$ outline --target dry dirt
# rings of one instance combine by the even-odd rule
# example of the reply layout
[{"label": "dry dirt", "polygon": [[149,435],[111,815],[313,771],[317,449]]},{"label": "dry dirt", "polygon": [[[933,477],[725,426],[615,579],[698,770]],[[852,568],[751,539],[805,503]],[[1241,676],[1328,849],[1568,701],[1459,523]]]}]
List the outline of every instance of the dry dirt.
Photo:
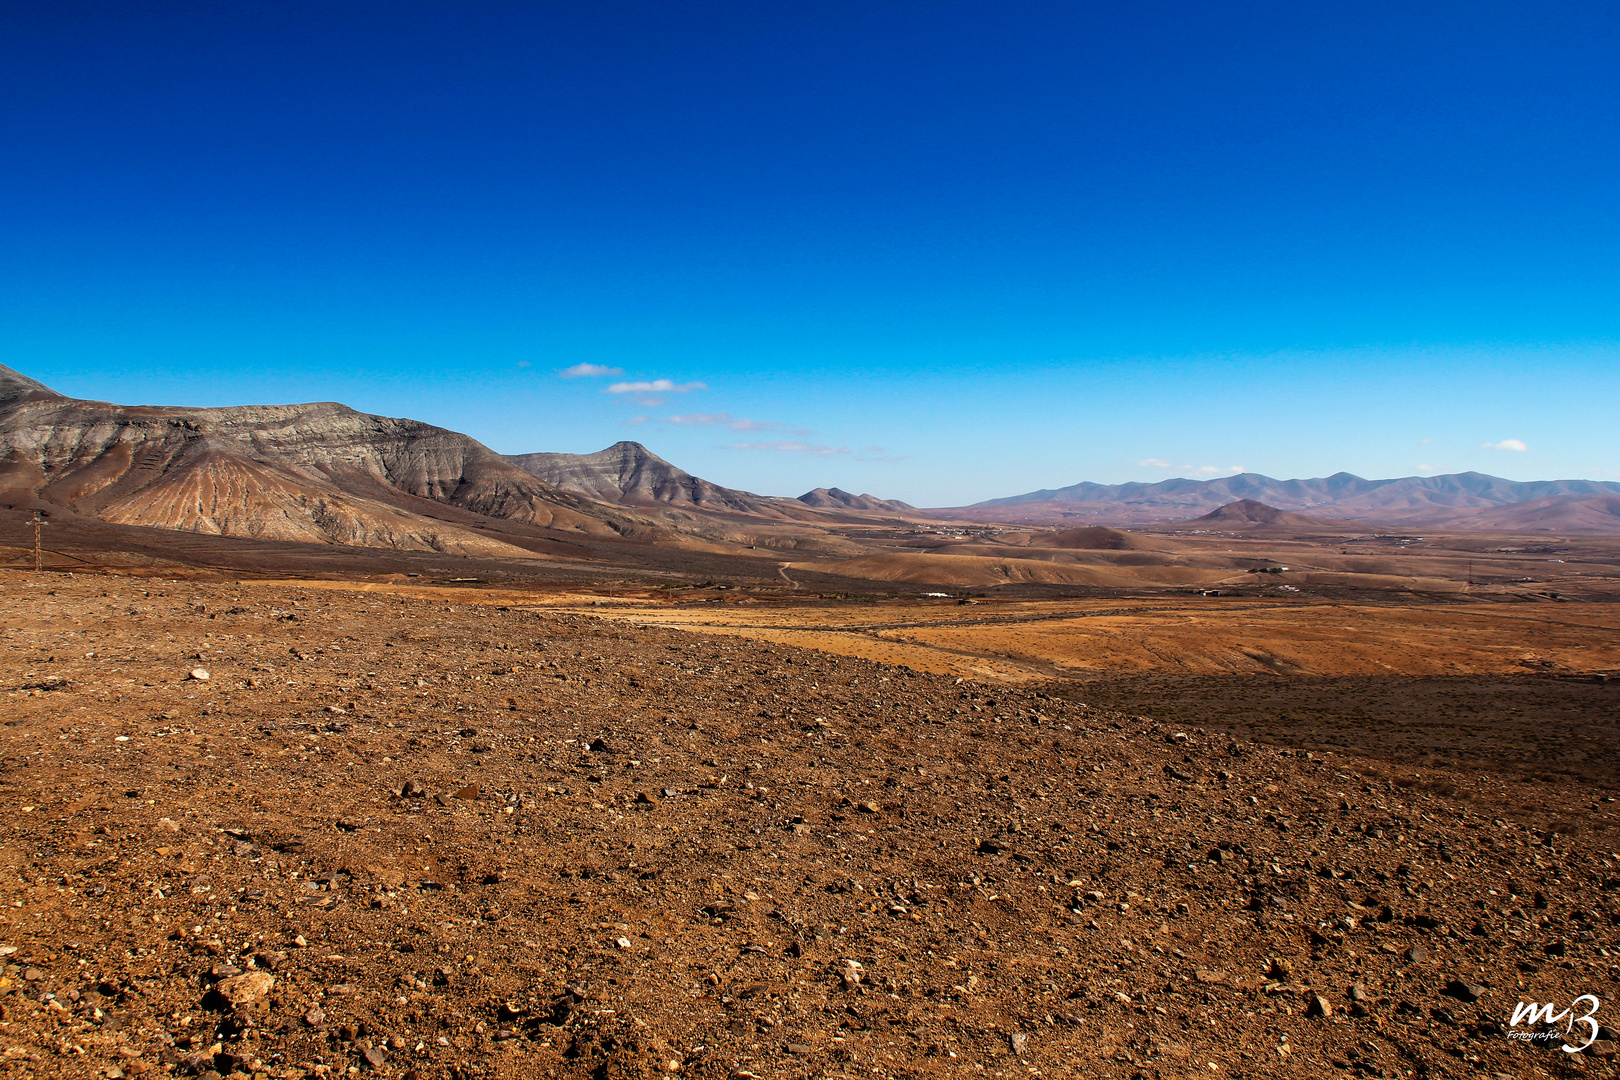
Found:
[{"label": "dry dirt", "polygon": [[618,610],[520,606],[507,597],[9,572],[0,577],[4,621],[0,871],[0,1073],[14,1077],[176,1075],[496,1077],[1274,1076],[1507,1077],[1613,1074],[1612,1031],[1580,1055],[1507,1036],[1515,1003],[1600,998],[1599,1023],[1611,1024],[1620,971],[1620,854],[1612,795],[1580,775],[1523,783],[1488,763],[1465,771],[1287,748],[1099,707],[1073,682],[991,684],[754,640],[595,617]]},{"label": "dry dirt", "polygon": [[612,617],[643,623],[748,635],[958,675],[1019,680],[1096,677],[1153,671],[1193,674],[1394,675],[1620,674],[1620,604],[1402,602],[1324,603],[1304,599],[1141,596],[1105,600],[956,602],[920,600],[859,604],[811,601],[773,604],[679,603],[628,596],[588,602],[607,606]]}]

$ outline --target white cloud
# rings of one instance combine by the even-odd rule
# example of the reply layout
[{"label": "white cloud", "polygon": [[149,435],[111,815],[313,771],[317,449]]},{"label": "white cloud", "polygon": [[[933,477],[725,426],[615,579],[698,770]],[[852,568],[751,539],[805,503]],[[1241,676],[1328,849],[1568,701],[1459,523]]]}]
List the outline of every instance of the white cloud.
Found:
[{"label": "white cloud", "polygon": [[1417,467],[1418,470],[1424,472],[1434,472],[1439,471],[1439,467],[1431,464],[1419,464]]},{"label": "white cloud", "polygon": [[1160,459],[1152,458],[1147,458],[1135,463],[1140,467],[1162,469],[1168,469],[1173,467],[1171,462]]},{"label": "white cloud", "polygon": [[1482,444],[1483,448],[1515,452],[1528,452],[1530,448],[1523,440],[1509,438],[1493,443],[1489,442]]},{"label": "white cloud", "polygon": [[1218,475],[1227,473],[1236,474],[1242,473],[1246,471],[1242,465],[1236,465],[1225,467],[1221,467],[1210,465],[1198,466],[1194,471],[1201,475]]},{"label": "white cloud", "polygon": [[654,423],[675,426],[723,426],[739,432],[750,432],[772,430],[782,430],[790,434],[799,435],[810,434],[807,429],[792,428],[784,423],[754,420],[730,415],[723,413],[676,415],[665,417],[638,416],[626,421],[630,424]]},{"label": "white cloud", "polygon": [[748,450],[762,450],[778,452],[792,452],[816,455],[828,455],[850,453],[848,446],[831,447],[823,445],[809,444],[794,440],[779,441],[739,443],[731,444],[727,449]]},{"label": "white cloud", "polygon": [[602,392],[610,394],[639,393],[685,393],[698,390],[708,390],[707,385],[701,382],[678,384],[668,379],[656,379],[658,380],[621,382],[611,384]]},{"label": "white cloud", "polygon": [[1420,445],[1435,445],[1437,440],[1430,438],[1425,438],[1420,440]]},{"label": "white cloud", "polygon": [[603,377],[623,374],[623,369],[618,367],[612,367],[587,363],[579,363],[560,372],[561,378]]}]

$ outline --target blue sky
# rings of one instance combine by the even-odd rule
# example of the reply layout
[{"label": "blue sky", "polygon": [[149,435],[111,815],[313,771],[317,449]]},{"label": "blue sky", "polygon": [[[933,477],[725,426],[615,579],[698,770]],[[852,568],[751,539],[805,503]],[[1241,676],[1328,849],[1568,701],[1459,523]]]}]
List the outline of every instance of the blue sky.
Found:
[{"label": "blue sky", "polygon": [[1620,79],[1620,8],[1604,3],[826,3],[209,3],[0,4],[0,359],[75,396],[202,405],[325,399],[465,430],[500,451],[589,451],[629,437],[709,480],[778,495],[826,484],[945,506],[1076,482],[1218,475],[1239,467],[1280,477],[1480,470],[1514,478],[1620,477]]}]

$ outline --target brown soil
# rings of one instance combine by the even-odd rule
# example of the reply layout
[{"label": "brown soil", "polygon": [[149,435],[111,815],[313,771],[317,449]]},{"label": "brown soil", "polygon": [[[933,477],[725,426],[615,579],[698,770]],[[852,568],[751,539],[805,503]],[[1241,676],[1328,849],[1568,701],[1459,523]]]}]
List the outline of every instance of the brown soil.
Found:
[{"label": "brown soil", "polygon": [[[4,639],[0,876],[0,1071],[15,1076],[190,1074],[512,1077],[1251,1076],[1518,1076],[1599,1074],[1613,1061],[1505,1036],[1514,1003],[1597,995],[1608,1023],[1620,978],[1615,803],[1580,775],[1524,783],[1486,763],[1462,770],[1268,746],[1210,729],[1234,718],[1216,709],[1162,723],[1145,684],[1119,713],[1075,683],[992,685],[733,636],[720,637],[484,597],[481,604],[402,591],[10,572],[0,578]],[[1247,682],[1273,694],[1279,675]]]}]

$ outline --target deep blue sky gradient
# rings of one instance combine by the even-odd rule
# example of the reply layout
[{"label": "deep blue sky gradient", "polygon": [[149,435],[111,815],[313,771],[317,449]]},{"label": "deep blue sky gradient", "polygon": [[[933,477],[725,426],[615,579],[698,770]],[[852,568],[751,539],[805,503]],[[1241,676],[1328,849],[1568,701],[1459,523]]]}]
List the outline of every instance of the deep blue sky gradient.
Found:
[{"label": "deep blue sky gradient", "polygon": [[[593,449],[630,437],[715,482],[783,495],[826,483],[941,506],[1070,483],[1217,474],[1238,466],[1286,478],[1348,470],[1375,477],[1473,468],[1515,478],[1620,477],[1620,75],[1620,7],[1606,3],[736,3],[84,2],[0,5],[0,360],[67,393],[112,400],[206,404],[329,399],[462,429],[504,452]],[[663,395],[604,392],[613,382],[663,380],[707,387]],[[623,369],[623,376],[559,378],[578,363]]]}]

